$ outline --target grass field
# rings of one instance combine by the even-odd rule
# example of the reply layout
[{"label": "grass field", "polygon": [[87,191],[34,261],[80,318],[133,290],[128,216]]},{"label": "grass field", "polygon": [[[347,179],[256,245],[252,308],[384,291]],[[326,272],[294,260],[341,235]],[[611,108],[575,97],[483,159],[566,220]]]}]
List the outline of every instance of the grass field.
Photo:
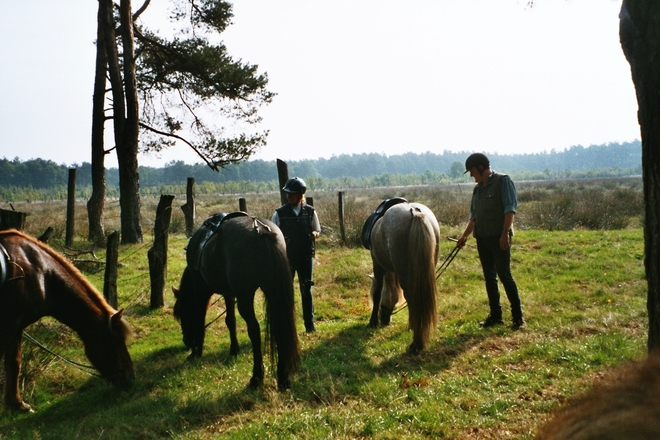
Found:
[{"label": "grass field", "polygon": [[[557,227],[534,228],[532,212],[542,218],[540,205],[554,206],[531,186],[528,193],[520,189],[521,213],[513,245],[513,271],[520,288],[527,324],[520,332],[511,330],[507,299],[503,296],[506,325],[484,330],[477,325],[489,312],[474,241],[470,240],[438,282],[440,322],[427,351],[417,357],[405,354],[413,336],[407,329],[406,309],[395,315],[389,328],[367,329],[370,310],[367,297],[372,262],[366,249],[338,244],[333,195],[316,195],[315,204],[325,213],[324,234],[319,242],[315,271],[315,301],[318,332],[310,335],[300,332],[303,366],[288,393],[277,392],[271,364],[266,366],[269,375],[262,390],[247,389],[253,363],[244,323],[239,319],[240,356],[230,359],[228,334],[221,319],[208,326],[204,357],[188,363],[178,323],[172,317],[173,296],[168,290],[163,309],[149,310],[148,243],[120,248],[119,301],[136,333],[129,348],[136,367],[137,381],[129,391],[119,391],[25,342],[24,399],[38,411],[32,414],[0,414],[0,438],[23,439],[87,438],[127,439],[294,438],[306,439],[339,438],[415,439],[428,438],[485,439],[529,439],[557,406],[606,377],[613,368],[645,356],[648,325],[643,258],[643,232],[634,213],[627,212],[621,228],[560,227],[561,214],[545,208]],[[445,238],[460,235],[469,191],[455,194],[454,210],[413,189],[349,195],[346,215],[356,219],[347,227],[350,241],[378,200],[396,194],[431,205],[442,223],[441,260],[449,253],[454,244]],[[68,357],[86,363],[79,341],[69,330],[48,318],[27,331]],[[185,236],[178,230],[170,236],[168,285],[176,285],[183,269]],[[618,187],[600,190],[597,209],[609,211],[604,200],[618,191],[631,202],[630,194]],[[564,217],[571,215],[571,205],[583,210],[586,202],[567,200],[567,189],[551,189],[563,198]],[[197,215],[226,209],[219,200],[203,202]],[[277,199],[263,206],[249,199],[257,215],[268,216]],[[103,287],[103,271],[91,270],[85,273],[96,286]],[[207,323],[222,312],[221,302],[210,308]],[[296,287],[298,329],[303,329],[299,294]],[[591,189],[581,191],[593,199]],[[103,249],[94,253],[102,261]]]}]

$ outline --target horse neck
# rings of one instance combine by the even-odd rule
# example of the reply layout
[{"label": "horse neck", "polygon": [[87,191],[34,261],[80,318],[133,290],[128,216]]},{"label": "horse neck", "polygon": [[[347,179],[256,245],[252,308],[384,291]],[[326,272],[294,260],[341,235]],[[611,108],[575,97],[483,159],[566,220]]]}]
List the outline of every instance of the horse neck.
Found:
[{"label": "horse neck", "polygon": [[103,326],[109,312],[100,300],[100,296],[85,283],[74,280],[67,281],[57,279],[50,282],[46,280],[46,291],[50,291],[53,298],[50,302],[49,315],[71,328],[79,335],[84,342]]}]

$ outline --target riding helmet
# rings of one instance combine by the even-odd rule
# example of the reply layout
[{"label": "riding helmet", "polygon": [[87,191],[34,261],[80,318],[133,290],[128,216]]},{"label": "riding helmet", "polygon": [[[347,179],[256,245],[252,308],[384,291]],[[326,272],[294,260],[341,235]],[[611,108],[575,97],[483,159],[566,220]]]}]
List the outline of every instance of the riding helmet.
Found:
[{"label": "riding helmet", "polygon": [[282,190],[287,193],[302,194],[306,193],[306,186],[305,181],[298,177],[293,177],[287,181],[285,185]]},{"label": "riding helmet", "polygon": [[477,168],[480,166],[482,166],[484,170],[490,166],[488,157],[484,154],[480,153],[473,153],[466,159],[465,166],[466,170],[464,174],[470,171],[471,168]]}]

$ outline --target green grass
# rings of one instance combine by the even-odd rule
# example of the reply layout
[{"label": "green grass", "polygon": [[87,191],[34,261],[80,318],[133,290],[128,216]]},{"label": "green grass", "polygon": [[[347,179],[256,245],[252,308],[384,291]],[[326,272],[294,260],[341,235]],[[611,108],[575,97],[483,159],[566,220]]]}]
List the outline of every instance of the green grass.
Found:
[{"label": "green grass", "polygon": [[[0,439],[120,438],[133,439],[287,438],[306,439],[337,438],[417,439],[426,438],[474,438],[529,439],[554,408],[617,366],[645,356],[647,331],[646,288],[643,266],[643,231],[638,228],[604,231],[518,231],[514,239],[513,272],[518,281],[528,326],[519,332],[506,325],[484,330],[477,323],[489,312],[474,241],[470,240],[438,282],[440,322],[427,351],[416,357],[405,353],[413,337],[407,329],[407,310],[394,315],[391,326],[379,329],[367,329],[371,263],[368,251],[337,246],[330,237],[320,240],[315,269],[315,307],[319,332],[309,335],[300,332],[303,366],[288,393],[277,393],[275,379],[269,374],[262,390],[248,390],[252,358],[243,320],[239,319],[240,356],[230,359],[228,333],[221,318],[208,328],[204,356],[195,362],[187,362],[179,326],[170,313],[175,299],[168,290],[163,310],[150,310],[146,253],[150,244],[121,247],[118,296],[137,335],[129,347],[136,367],[137,381],[129,391],[118,391],[107,384],[45,354],[25,343],[25,371],[31,373],[23,386],[24,399],[38,411],[32,414],[0,414]],[[77,338],[54,321],[47,320],[28,329],[69,357],[86,362]],[[177,234],[170,236],[168,285],[176,285],[183,267],[185,236]],[[103,286],[103,272],[87,273],[94,285]],[[221,303],[208,310],[207,322],[222,312]],[[298,328],[303,330],[298,289],[296,285]],[[441,260],[450,252],[452,242],[442,241]],[[443,228],[443,235],[456,236],[460,229]],[[509,322],[508,305],[503,294],[505,319]]]}]

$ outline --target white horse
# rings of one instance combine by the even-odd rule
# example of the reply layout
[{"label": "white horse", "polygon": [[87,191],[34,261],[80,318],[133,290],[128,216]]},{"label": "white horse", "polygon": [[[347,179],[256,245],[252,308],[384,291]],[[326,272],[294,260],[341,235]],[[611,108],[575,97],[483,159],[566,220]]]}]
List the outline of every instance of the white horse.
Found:
[{"label": "white horse", "polygon": [[409,348],[410,352],[416,353],[425,349],[432,331],[437,324],[435,267],[437,263],[439,251],[439,225],[435,216],[429,208],[421,204],[402,202],[388,208],[382,216],[375,221],[370,231],[370,246],[374,275],[370,295],[370,299],[373,307],[369,325],[376,328],[379,324],[379,311],[381,325],[388,325],[393,309],[405,298],[408,308],[409,327],[413,332],[413,341]]}]

